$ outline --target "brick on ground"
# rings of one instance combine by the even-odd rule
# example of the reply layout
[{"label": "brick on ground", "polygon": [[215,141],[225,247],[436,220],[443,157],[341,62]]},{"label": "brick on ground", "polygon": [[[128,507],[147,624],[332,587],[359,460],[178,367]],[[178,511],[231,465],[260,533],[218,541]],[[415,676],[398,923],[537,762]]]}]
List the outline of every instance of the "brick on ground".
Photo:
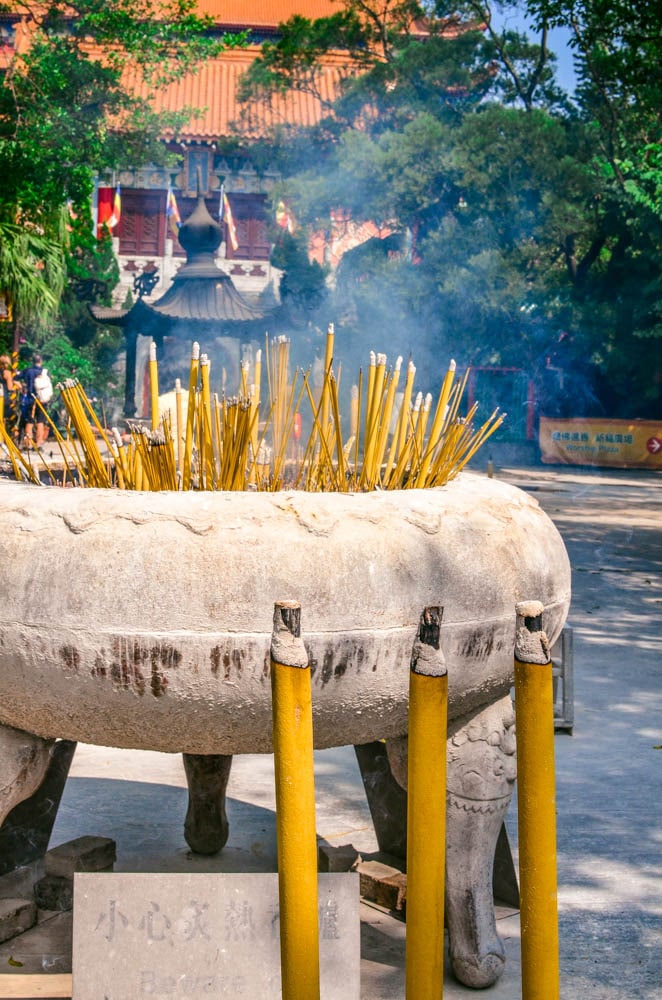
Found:
[{"label": "brick on ground", "polygon": [[74,872],[96,872],[110,869],[116,860],[116,845],[114,839],[92,836],[82,836],[59,846],[48,851],[44,858],[44,869],[46,874],[66,878],[73,878]]},{"label": "brick on ground", "polygon": [[34,890],[35,901],[39,909],[57,911],[70,911],[73,906],[73,879],[61,876],[47,875],[35,883]]},{"label": "brick on ground", "polygon": [[322,844],[318,850],[318,868],[320,872],[338,873],[350,871],[357,863],[361,861],[361,857],[356,849],[350,844],[335,847],[330,845]]},{"label": "brick on ground", "polygon": [[34,926],[37,920],[37,907],[34,901],[22,898],[0,899],[0,943],[9,940]]},{"label": "brick on ground", "polygon": [[406,901],[406,874],[391,866],[378,861],[361,861],[355,868],[360,877],[360,892],[362,897],[386,908],[392,910],[404,910]]}]

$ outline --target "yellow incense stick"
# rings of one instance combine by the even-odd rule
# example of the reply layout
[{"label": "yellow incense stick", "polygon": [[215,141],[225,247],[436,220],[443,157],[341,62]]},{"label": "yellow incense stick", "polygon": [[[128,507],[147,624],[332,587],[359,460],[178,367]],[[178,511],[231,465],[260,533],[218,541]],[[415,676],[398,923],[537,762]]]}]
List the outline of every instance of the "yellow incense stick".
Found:
[{"label": "yellow incense stick", "polygon": [[373,467],[371,471],[371,481],[372,485],[381,479],[381,469],[392,419],[393,408],[399,381],[401,367],[403,359],[400,355],[396,360],[395,368],[388,384],[378,441],[374,457]]},{"label": "yellow incense stick", "polygon": [[175,381],[175,398],[176,420],[176,445],[177,465],[179,476],[183,475],[182,474],[184,458],[183,423],[183,410],[181,380],[178,377]]},{"label": "yellow incense stick", "polygon": [[149,371],[150,389],[151,411],[151,423],[152,429],[156,429],[159,424],[159,404],[158,399],[159,395],[158,384],[158,368],[156,348],[156,344],[152,339],[149,349]]},{"label": "yellow incense stick", "polygon": [[435,449],[439,442],[445,420],[451,389],[455,375],[456,367],[456,361],[451,359],[447,372],[443,381],[429,437],[428,445],[417,477],[416,486],[420,488],[424,483],[427,477]]},{"label": "yellow incense stick", "polygon": [[198,342],[193,342],[191,352],[189,376],[189,388],[185,442],[183,466],[183,490],[189,489],[191,484],[192,460],[196,406],[196,398],[199,370],[200,347]]},{"label": "yellow incense stick", "polygon": [[[313,491],[385,488],[425,488],[442,484],[457,475],[505,419],[496,409],[478,428],[474,427],[477,402],[464,417],[458,416],[469,372],[456,381],[454,360],[449,363],[432,417],[432,396],[418,391],[412,406],[416,368],[410,359],[403,393],[398,392],[402,358],[398,358],[392,372],[386,371],[386,355],[371,352],[364,420],[362,426],[363,371],[351,391],[350,434],[343,444],[338,381],[333,369],[334,327],[328,326],[324,370],[320,397],[313,396],[309,374],[305,372],[298,388],[299,371],[290,383],[289,370],[290,341],[284,335],[267,344],[268,414],[260,420],[261,351],[256,352],[255,381],[248,387],[249,365],[241,364],[240,395],[232,399],[212,397],[209,359],[192,344],[186,426],[183,422],[181,380],[175,381],[176,419],[174,436],[169,413],[155,426],[158,409],[158,374],[154,344],[150,350],[151,430],[136,422],[126,445],[117,428],[108,433],[77,380],[68,380],[59,387],[67,416],[67,440],[47,416],[64,461],[64,475],[85,485],[129,489],[279,489],[286,485]],[[3,436],[15,476],[39,481],[32,464],[15,448],[5,432]],[[305,395],[311,408],[310,432],[305,444],[298,444],[302,423],[300,407]],[[55,471],[46,463],[46,473],[55,482]],[[265,445],[268,434],[272,447]]]}]

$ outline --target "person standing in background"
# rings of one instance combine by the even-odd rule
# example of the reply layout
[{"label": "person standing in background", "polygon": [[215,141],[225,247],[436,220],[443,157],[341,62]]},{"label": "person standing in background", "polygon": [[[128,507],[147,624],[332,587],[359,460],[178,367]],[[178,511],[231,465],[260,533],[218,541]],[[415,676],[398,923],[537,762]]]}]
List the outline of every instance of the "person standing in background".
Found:
[{"label": "person standing in background", "polygon": [[[34,353],[32,365],[18,375],[23,384],[23,394],[21,398],[21,407],[20,430],[23,435],[23,442],[26,447],[41,447],[48,437],[49,427],[46,416],[46,404],[43,400],[38,404],[37,399],[37,389],[36,382],[43,370],[43,362],[40,354]],[[36,438],[34,435],[36,424]]]},{"label": "person standing in background", "polygon": [[19,388],[14,382],[14,374],[12,369],[11,360],[8,355],[4,354],[0,356],[0,376],[1,380],[0,384],[2,388],[4,396],[3,414],[4,424],[9,434],[12,434],[13,420],[15,413],[15,401],[17,392]]}]

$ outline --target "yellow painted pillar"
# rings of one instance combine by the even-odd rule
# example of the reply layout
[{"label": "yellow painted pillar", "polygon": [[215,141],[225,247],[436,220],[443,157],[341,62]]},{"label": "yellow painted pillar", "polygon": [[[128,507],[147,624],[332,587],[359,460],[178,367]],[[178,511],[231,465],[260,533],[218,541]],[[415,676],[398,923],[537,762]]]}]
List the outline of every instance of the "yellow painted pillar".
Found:
[{"label": "yellow painted pillar", "polygon": [[271,650],[271,669],[277,822],[277,846],[279,881],[282,1000],[320,1000],[317,866],[314,779],[311,677],[306,650],[300,635],[300,605],[293,602],[280,602],[275,605]]},{"label": "yellow painted pillar", "polygon": [[156,352],[156,343],[152,340],[150,344],[149,363],[150,397],[151,403],[151,426],[153,430],[157,429],[159,424],[159,403],[158,372],[158,366]]},{"label": "yellow painted pillar", "polygon": [[517,736],[518,802],[522,982],[522,1000],[558,1000],[560,992],[558,933],[553,696],[552,665],[548,640],[542,629],[543,605],[535,600],[517,604],[517,629],[515,651],[515,701]]},{"label": "yellow painted pillar", "polygon": [[439,642],[442,608],[429,606],[423,612],[412,654],[410,680],[408,758],[406,952],[406,1000],[440,1000],[443,994],[446,791],[446,760],[448,677]]}]

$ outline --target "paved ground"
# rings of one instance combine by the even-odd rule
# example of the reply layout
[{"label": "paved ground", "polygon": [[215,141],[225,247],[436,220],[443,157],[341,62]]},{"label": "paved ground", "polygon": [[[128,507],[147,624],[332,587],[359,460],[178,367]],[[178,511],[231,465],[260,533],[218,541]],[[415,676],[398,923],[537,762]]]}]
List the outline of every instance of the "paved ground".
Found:
[{"label": "paved ground", "polygon": [[[659,637],[662,602],[662,476],[650,472],[587,472],[544,467],[537,469],[496,469],[496,475],[531,491],[559,526],[572,558],[574,592],[570,618],[575,640],[575,734],[556,736],[560,940],[563,1000],[662,1000],[662,644]],[[117,871],[275,871],[275,841],[272,761],[264,757],[243,757],[235,760],[229,788],[231,833],[228,847],[214,863],[190,857],[181,835],[186,799],[183,767],[178,757],[79,746],[51,842],[56,844],[88,832],[113,837],[118,843]],[[352,843],[363,853],[377,850],[353,752],[347,748],[317,753],[318,834],[332,844]],[[362,1000],[400,1000],[403,996],[404,924],[388,915],[362,904]],[[68,917],[54,919],[48,935],[29,933],[0,948],[0,969],[6,970],[10,954],[27,971],[64,971],[70,962]],[[518,915],[503,910],[499,923],[509,957],[506,972],[497,985],[484,993],[493,1000],[514,1000],[520,995]],[[449,999],[475,995],[448,978],[443,995]],[[516,815],[511,811],[509,829],[516,850]]]}]

